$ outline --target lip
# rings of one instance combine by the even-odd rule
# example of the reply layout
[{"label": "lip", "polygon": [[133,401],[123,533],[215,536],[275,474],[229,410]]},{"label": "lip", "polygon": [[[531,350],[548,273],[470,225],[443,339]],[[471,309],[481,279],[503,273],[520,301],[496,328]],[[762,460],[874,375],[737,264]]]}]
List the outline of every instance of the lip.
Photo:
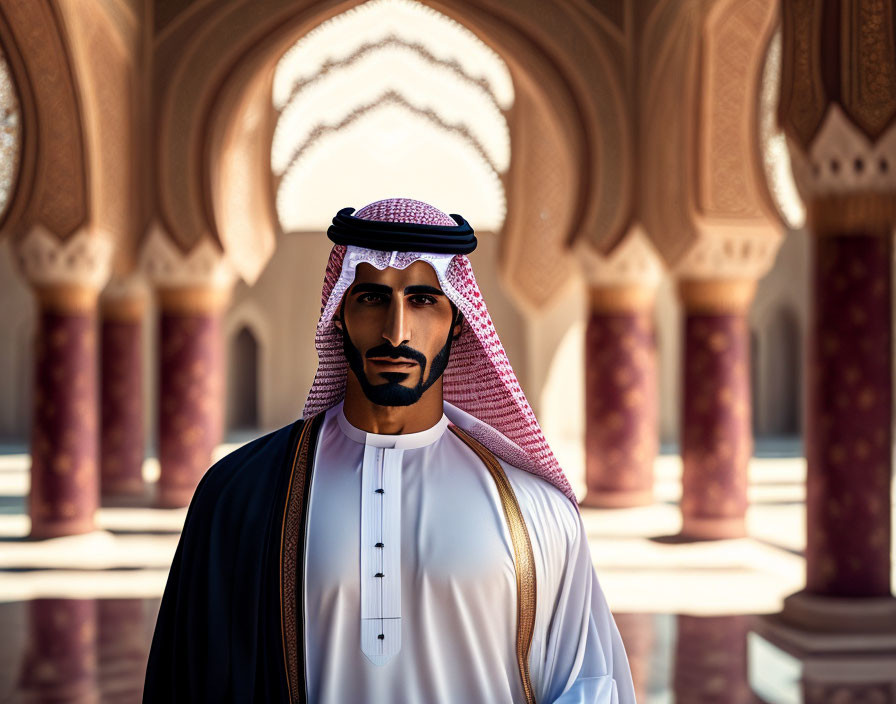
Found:
[{"label": "lip", "polygon": [[417,362],[403,358],[369,358],[369,361],[379,365],[396,368],[407,368],[417,366]]}]

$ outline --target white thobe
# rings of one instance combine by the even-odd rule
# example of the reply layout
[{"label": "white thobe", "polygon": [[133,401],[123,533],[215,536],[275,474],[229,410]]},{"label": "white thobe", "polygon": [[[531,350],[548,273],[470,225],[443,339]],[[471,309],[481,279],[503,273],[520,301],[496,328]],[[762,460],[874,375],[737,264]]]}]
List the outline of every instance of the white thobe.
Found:
[{"label": "white thobe", "polygon": [[[507,704],[525,701],[516,656],[517,593],[513,548],[495,483],[484,464],[460,438],[447,431],[449,419],[462,427],[464,412],[445,402],[443,418],[429,430],[403,435],[370,434],[347,423],[341,404],[327,411],[319,436],[310,496],[304,595],[306,674],[310,703]],[[633,704],[635,700],[628,662],[619,634],[594,571],[581,517],[572,502],[548,481],[501,461],[521,508],[533,547],[537,582],[536,618],[529,658],[531,680],[537,703]]]}]

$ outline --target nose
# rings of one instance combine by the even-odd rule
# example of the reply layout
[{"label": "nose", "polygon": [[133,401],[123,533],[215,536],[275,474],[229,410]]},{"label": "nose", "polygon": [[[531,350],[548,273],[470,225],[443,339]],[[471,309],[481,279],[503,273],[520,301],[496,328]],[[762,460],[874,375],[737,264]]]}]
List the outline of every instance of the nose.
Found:
[{"label": "nose", "polygon": [[409,343],[409,332],[406,328],[406,317],[404,307],[403,297],[399,296],[393,296],[390,302],[388,313],[384,326],[382,337],[396,347],[400,345]]}]

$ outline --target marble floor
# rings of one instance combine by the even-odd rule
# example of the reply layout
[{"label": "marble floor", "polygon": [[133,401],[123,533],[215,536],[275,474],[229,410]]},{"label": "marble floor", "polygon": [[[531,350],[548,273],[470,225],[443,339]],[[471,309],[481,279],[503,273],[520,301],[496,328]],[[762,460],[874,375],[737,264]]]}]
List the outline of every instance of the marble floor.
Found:
[{"label": "marble floor", "polygon": [[[680,461],[673,453],[662,454],[656,462],[656,502],[638,509],[583,510],[597,573],[626,645],[640,702],[714,702],[788,704],[810,701],[896,703],[896,659],[891,689],[825,691],[816,697],[805,682],[802,662],[757,634],[757,619],[780,610],[783,597],[802,588],[803,576],[805,462],[795,441],[760,442],[750,466],[749,536],[743,539],[708,542],[681,542],[673,538],[679,529]],[[98,513],[98,530],[91,534],[37,542],[27,540],[28,456],[19,448],[0,449],[0,702],[139,702],[146,658],[160,598],[186,510],[153,509],[148,495],[142,505],[104,506]],[[581,469],[573,448],[556,448],[577,488],[581,490]],[[144,467],[147,480],[153,483],[159,471],[151,458]],[[219,448],[220,455],[234,448],[230,443]]]}]

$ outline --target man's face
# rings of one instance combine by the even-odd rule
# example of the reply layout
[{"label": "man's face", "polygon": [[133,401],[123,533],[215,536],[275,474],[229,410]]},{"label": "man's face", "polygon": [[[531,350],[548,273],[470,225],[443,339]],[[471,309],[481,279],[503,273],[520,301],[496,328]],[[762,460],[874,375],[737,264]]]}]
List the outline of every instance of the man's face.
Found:
[{"label": "man's face", "polygon": [[378,405],[389,406],[404,406],[416,403],[425,391],[440,378],[448,362],[452,338],[460,333],[460,322],[455,321],[455,310],[441,288],[434,270],[427,262],[418,261],[403,269],[387,268],[381,271],[366,262],[358,265],[353,283],[345,293],[342,303],[342,317],[333,321],[343,331],[343,347],[351,369],[369,400]]}]

